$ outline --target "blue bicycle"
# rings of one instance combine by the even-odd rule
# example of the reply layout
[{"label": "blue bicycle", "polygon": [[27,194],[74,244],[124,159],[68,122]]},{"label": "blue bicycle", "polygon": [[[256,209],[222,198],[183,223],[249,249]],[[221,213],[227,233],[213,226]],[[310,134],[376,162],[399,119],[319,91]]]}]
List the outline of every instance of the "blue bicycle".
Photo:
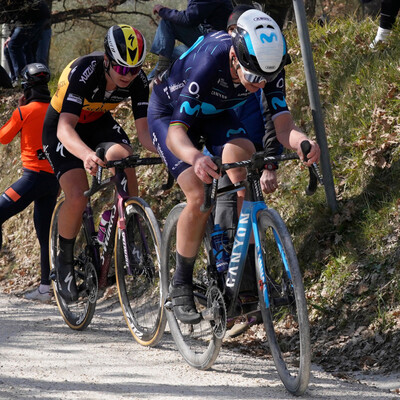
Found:
[{"label": "blue bicycle", "polygon": [[[247,173],[246,181],[218,190],[218,179],[206,188],[204,211],[213,205],[218,195],[246,188],[246,196],[241,212],[232,248],[228,272],[218,273],[212,248],[211,235],[213,225],[212,218],[209,219],[204,238],[195,263],[193,278],[195,304],[202,317],[200,323],[193,325],[181,323],[175,316],[168,290],[170,281],[175,271],[176,261],[176,228],[179,217],[186,204],[182,203],[173,208],[167,217],[163,232],[161,259],[161,279],[167,318],[172,336],[182,356],[193,368],[206,369],[212,366],[217,357],[225,335],[228,321],[239,316],[261,311],[269,348],[279,375],[287,390],[293,394],[300,395],[306,390],[309,381],[311,357],[308,314],[302,278],[295,250],[289,233],[284,222],[276,210],[266,207],[259,181],[259,174],[266,162],[280,162],[299,158],[296,154],[284,154],[273,157],[266,157],[260,152],[254,154],[251,160],[221,165],[221,172],[238,167],[246,167]],[[244,301],[240,294],[240,289],[250,241],[253,233],[255,244],[255,283],[257,296],[254,301]],[[314,165],[315,170],[310,169],[310,183],[307,189],[308,194],[315,192],[317,185],[318,171]],[[301,145],[309,147],[309,141],[304,141]]]}]

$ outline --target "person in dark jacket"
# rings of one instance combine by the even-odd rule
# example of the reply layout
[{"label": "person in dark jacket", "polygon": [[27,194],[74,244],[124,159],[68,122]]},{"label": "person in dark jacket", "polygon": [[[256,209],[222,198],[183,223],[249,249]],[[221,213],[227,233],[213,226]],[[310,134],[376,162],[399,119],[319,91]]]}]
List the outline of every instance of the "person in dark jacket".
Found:
[{"label": "person in dark jacket", "polygon": [[153,9],[153,14],[158,14],[161,19],[154,38],[150,52],[159,56],[159,60],[155,74],[159,74],[167,69],[173,60],[173,53],[175,45],[175,40],[178,40],[188,47],[192,46],[200,36],[205,34],[213,30],[221,30],[225,29],[228,18],[233,8],[231,0],[188,0],[188,5],[186,10],[180,11],[156,4]]},{"label": "person in dark jacket", "polygon": [[[50,18],[50,10],[45,0],[26,0],[16,16],[16,24],[12,34],[8,43],[8,49],[14,70],[15,79],[19,78],[22,70],[28,62],[38,61],[27,58],[26,53],[27,46],[34,43],[38,43],[41,37],[44,28],[48,25]],[[42,60],[45,65],[47,64],[47,60]]]}]

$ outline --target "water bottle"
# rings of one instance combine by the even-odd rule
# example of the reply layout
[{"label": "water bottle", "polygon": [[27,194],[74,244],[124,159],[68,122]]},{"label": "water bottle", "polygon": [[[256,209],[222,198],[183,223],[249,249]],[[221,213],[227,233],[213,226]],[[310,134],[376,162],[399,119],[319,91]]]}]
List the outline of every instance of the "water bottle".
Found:
[{"label": "water bottle", "polygon": [[216,224],[211,235],[212,244],[214,257],[215,257],[217,270],[220,272],[224,272],[228,270],[230,256],[224,247],[228,244],[228,239],[224,232],[221,228],[219,224]]},{"label": "water bottle", "polygon": [[111,214],[111,210],[105,210],[102,215],[101,218],[98,230],[97,239],[99,244],[104,244],[105,237],[107,229],[108,224],[110,220]]}]

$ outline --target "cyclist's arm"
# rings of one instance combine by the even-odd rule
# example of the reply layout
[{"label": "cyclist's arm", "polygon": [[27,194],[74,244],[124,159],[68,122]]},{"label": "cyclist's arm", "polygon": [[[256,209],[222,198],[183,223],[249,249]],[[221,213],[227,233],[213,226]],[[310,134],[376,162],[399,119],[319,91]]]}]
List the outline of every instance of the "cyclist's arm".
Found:
[{"label": "cyclist's arm", "polygon": [[256,95],[259,100],[260,110],[262,116],[264,127],[264,134],[262,140],[265,155],[276,155],[281,154],[283,150],[282,145],[278,140],[276,136],[276,132],[274,124],[272,120],[272,114],[267,100],[264,92],[261,89]]},{"label": "cyclist's arm", "polygon": [[145,118],[140,118],[136,120],[135,121],[135,122],[138,138],[143,147],[150,151],[154,153],[158,153],[155,147],[152,142],[150,132],[149,133],[148,121],[147,117]]},{"label": "cyclist's arm", "polygon": [[104,162],[99,158],[97,157],[95,152],[82,141],[75,129],[75,127],[79,120],[79,116],[69,113],[64,112],[60,114],[57,131],[57,137],[67,150],[76,157],[82,160],[85,168],[90,174],[95,175],[97,168],[97,164],[105,166]]},{"label": "cyclist's arm", "polygon": [[170,125],[168,132],[166,143],[168,147],[176,157],[193,166],[195,172],[199,179],[206,183],[210,183],[213,181],[210,177],[218,178],[219,174],[215,172],[217,166],[212,161],[210,157],[205,155],[194,146],[188,136],[184,125],[178,124]]},{"label": "cyclist's arm", "polygon": [[5,144],[10,143],[22,128],[23,124],[23,120],[22,113],[19,107],[13,112],[12,116],[8,122],[0,128],[0,143]]},{"label": "cyclist's arm", "polygon": [[171,9],[167,7],[163,7],[159,9],[158,13],[161,18],[169,21],[175,24],[187,26],[196,26],[203,22],[213,13],[215,8],[219,5],[214,2],[208,1],[196,2],[189,3],[186,10],[180,11],[175,9]]},{"label": "cyclist's arm", "polygon": [[300,158],[303,159],[304,157],[300,145],[302,141],[307,140],[311,143],[311,149],[308,155],[309,160],[306,165],[310,165],[314,162],[318,162],[320,155],[320,150],[318,144],[314,141],[309,139],[295,124],[290,113],[285,113],[277,116],[274,120],[278,140],[282,143],[284,147],[296,151]]}]

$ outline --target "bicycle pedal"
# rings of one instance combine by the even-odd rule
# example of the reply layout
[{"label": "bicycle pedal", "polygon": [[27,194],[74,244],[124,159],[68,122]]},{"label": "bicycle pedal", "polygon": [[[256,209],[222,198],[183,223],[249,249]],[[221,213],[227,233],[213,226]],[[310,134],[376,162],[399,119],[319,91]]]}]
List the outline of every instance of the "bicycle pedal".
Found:
[{"label": "bicycle pedal", "polygon": [[49,280],[56,281],[56,273],[55,269],[52,269],[50,272],[49,278],[51,279]]},{"label": "bicycle pedal", "polygon": [[164,304],[164,308],[169,311],[173,311],[173,307],[172,302],[171,300],[167,300]]}]

